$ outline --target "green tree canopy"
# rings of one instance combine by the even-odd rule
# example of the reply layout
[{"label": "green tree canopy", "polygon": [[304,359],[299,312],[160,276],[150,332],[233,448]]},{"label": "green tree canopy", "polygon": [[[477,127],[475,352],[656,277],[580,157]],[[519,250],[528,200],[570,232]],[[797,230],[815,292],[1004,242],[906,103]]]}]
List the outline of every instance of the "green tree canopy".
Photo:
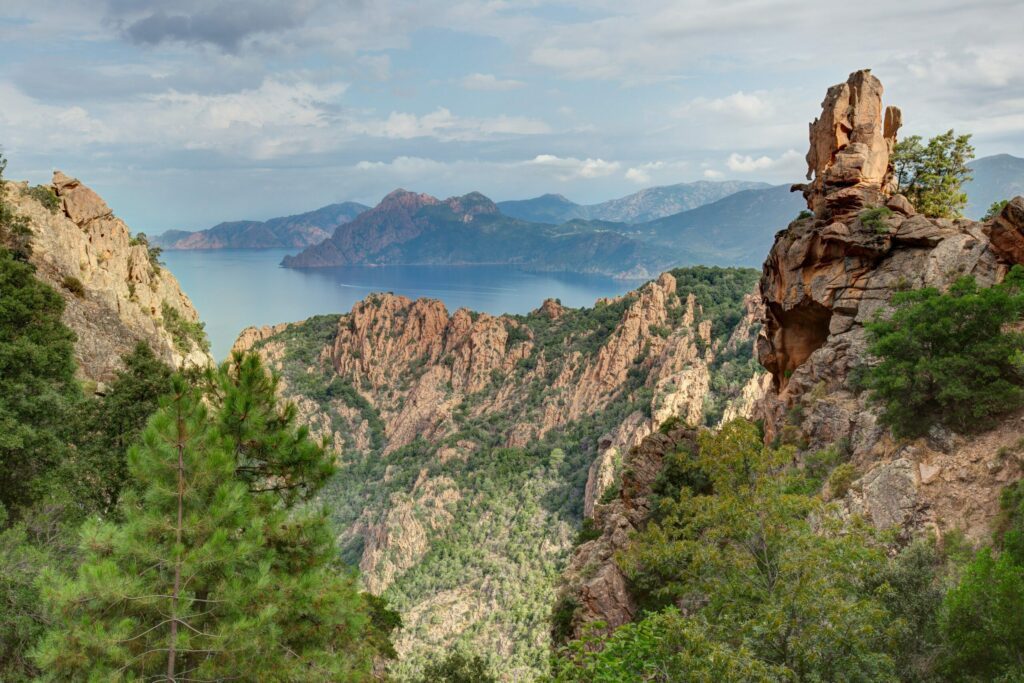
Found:
[{"label": "green tree canopy", "polygon": [[941,424],[960,431],[987,424],[991,417],[1024,404],[1024,380],[1020,357],[1024,336],[1006,326],[1019,319],[1024,309],[1024,268],[1015,265],[1003,283],[989,288],[979,287],[972,277],[960,278],[944,294],[933,288],[896,293],[892,299],[893,315],[869,324],[870,353],[880,360],[868,370],[866,382],[873,401],[883,407],[882,419],[899,436],[915,436],[925,433],[933,424]]},{"label": "green tree canopy", "polygon": [[[53,612],[53,626],[35,654],[47,680],[133,680],[155,676],[216,680],[364,680],[370,677],[373,658],[382,651],[379,627],[384,609],[358,592],[353,575],[337,564],[332,535],[321,511],[311,506],[293,507],[269,489],[239,474],[238,463],[247,461],[246,450],[262,444],[293,443],[297,435],[288,424],[257,420],[232,432],[224,428],[241,414],[223,408],[229,403],[250,407],[248,415],[273,412],[249,388],[260,384],[252,374],[266,372],[259,363],[241,360],[235,367],[223,365],[214,381],[223,392],[209,409],[199,392],[179,377],[127,458],[130,476],[138,483],[124,492],[118,506],[120,521],[90,520],[81,534],[82,563],[73,579],[50,573],[44,582],[46,600]],[[318,448],[319,459],[307,461],[306,471],[291,474],[315,482],[329,454]]]},{"label": "green tree canopy", "polygon": [[7,165],[7,159],[0,153],[0,247],[8,249],[15,258],[20,261],[27,261],[32,252],[30,241],[32,233],[26,218],[17,214],[11,205],[6,202],[7,186],[2,177]]},{"label": "green tree canopy", "polygon": [[0,391],[0,503],[15,517],[18,510],[41,496],[44,485],[42,478],[60,463],[65,452],[72,407],[82,395],[74,378],[73,344],[75,336],[60,320],[65,303],[53,289],[36,279],[31,265],[16,260],[10,251],[0,248]]},{"label": "green tree canopy", "polygon": [[[688,627],[697,644],[706,638],[735,653],[750,653],[734,662],[747,667],[749,657],[761,663],[763,674],[782,673],[780,680],[894,680],[895,667],[891,645],[901,628],[872,589],[886,556],[870,530],[856,523],[838,524],[815,496],[808,495],[792,465],[793,451],[766,448],[755,425],[738,419],[722,427],[718,433],[702,432],[698,457],[691,463],[710,479],[710,492],[698,493],[684,486],[674,501],[660,504],[661,518],[648,524],[617,560],[648,608],[659,609],[672,605],[685,606],[692,615]],[[694,656],[685,650],[671,654],[673,658]],[[676,680],[657,676],[636,680]]]},{"label": "green tree canopy", "polygon": [[898,185],[898,191],[906,196],[918,211],[928,216],[950,218],[960,216],[967,202],[967,196],[962,189],[963,183],[971,178],[971,171],[967,164],[974,156],[974,149],[970,143],[970,134],[957,136],[951,128],[945,133],[933,137],[924,145],[920,136],[911,136],[897,143],[894,148],[891,160]]}]

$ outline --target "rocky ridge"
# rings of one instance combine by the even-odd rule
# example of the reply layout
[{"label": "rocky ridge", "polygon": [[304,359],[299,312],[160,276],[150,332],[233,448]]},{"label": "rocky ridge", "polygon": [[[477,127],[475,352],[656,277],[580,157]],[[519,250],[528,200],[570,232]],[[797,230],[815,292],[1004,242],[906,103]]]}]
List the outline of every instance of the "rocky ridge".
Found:
[{"label": "rocky ridge", "polygon": [[[283,373],[285,394],[295,399],[306,422],[342,449],[343,479],[353,480],[360,468],[371,467],[358,453],[382,468],[372,494],[348,491],[346,501],[364,497],[341,521],[341,543],[358,563],[369,589],[387,593],[401,606],[407,626],[397,646],[406,656],[415,649],[447,647],[459,637],[471,637],[515,658],[523,646],[504,625],[483,630],[479,625],[510,608],[493,602],[491,582],[506,580],[498,569],[478,583],[467,579],[442,589],[412,594],[410,584],[434,556],[436,544],[458,532],[461,515],[490,506],[463,477],[509,448],[557,463],[524,481],[524,487],[545,486],[549,495],[570,486],[566,507],[588,515],[600,508],[599,499],[619,480],[629,453],[667,419],[679,416],[693,425],[702,423],[719,354],[752,344],[760,316],[757,297],[747,296],[741,318],[724,337],[713,337],[713,321],[704,315],[694,294],[678,289],[676,276],[666,273],[628,296],[599,302],[593,310],[568,309],[549,299],[529,316],[492,316],[461,309],[450,314],[439,301],[376,294],[355,305],[348,315],[271,329],[244,331],[235,348],[256,350]],[[541,531],[540,552],[520,560],[526,567],[564,561],[572,540],[567,515],[541,506],[528,523]],[[539,605],[530,640],[542,644],[546,638],[549,600]],[[508,548],[481,552],[508,567]],[[299,364],[290,364],[299,347],[315,337]],[[310,377],[321,375],[328,389],[310,389]],[[550,596],[553,580],[529,589]],[[727,409],[742,411],[750,407],[749,396],[744,403]]]},{"label": "rocky ridge", "polygon": [[27,217],[31,228],[32,262],[37,268],[37,276],[61,293],[66,303],[64,322],[76,333],[75,354],[80,372],[85,379],[101,383],[115,376],[123,356],[140,340],[148,342],[158,356],[174,366],[205,365],[213,359],[195,339],[175,338],[164,319],[168,309],[185,323],[198,323],[198,314],[172,274],[165,268],[153,263],[146,245],[133,240],[128,227],[92,189],[57,170],[50,186],[59,203],[53,212],[27,192],[27,183],[7,183],[6,199],[18,213]]},{"label": "rocky ridge", "polygon": [[[895,194],[889,157],[900,121],[899,109],[881,107],[882,85],[868,71],[860,71],[827,92],[822,115],[810,128],[809,185],[800,186],[814,215],[796,220],[780,233],[765,263],[761,283],[766,320],[757,347],[759,360],[771,374],[771,386],[758,409],[765,419],[766,438],[796,444],[805,452],[841,444],[862,475],[845,496],[845,506],[882,527],[896,526],[909,532],[930,527],[940,533],[959,528],[975,539],[987,537],[989,521],[997,514],[999,490],[1020,474],[1020,458],[1006,456],[1019,448],[1019,416],[1011,416],[992,431],[968,437],[934,429],[930,437],[910,442],[894,440],[877,422],[877,412],[853,380],[859,367],[868,362],[865,324],[886,309],[894,292],[925,287],[947,288],[956,278],[969,274],[985,287],[1001,280],[1011,265],[1024,261],[1024,199],[1016,198],[993,221],[934,219],[919,215],[905,198]],[[889,207],[879,225],[865,225],[858,211],[871,206]]]}]

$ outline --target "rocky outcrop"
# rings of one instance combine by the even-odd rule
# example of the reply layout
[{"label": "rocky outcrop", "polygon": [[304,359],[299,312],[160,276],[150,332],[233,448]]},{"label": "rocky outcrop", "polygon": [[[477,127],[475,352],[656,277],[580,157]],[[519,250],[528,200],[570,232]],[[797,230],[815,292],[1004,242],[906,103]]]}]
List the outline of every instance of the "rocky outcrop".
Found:
[{"label": "rocky outcrop", "polygon": [[190,323],[198,322],[198,314],[172,274],[151,259],[146,245],[133,240],[128,228],[96,193],[78,180],[56,171],[51,188],[59,199],[59,208],[53,212],[27,192],[25,183],[6,183],[6,200],[21,214],[27,217],[32,231],[32,262],[37,268],[37,276],[62,293],[66,303],[64,320],[76,334],[75,354],[81,376],[95,382],[105,382],[112,378],[120,367],[121,359],[140,340],[147,342],[161,358],[175,366],[203,365],[211,361],[210,355],[193,340],[172,336],[164,319],[166,310],[173,310],[181,320]]},{"label": "rocky outcrop", "polygon": [[[424,565],[446,571],[454,535],[461,533],[457,514],[480,514],[479,526],[495,513],[479,490],[459,480],[460,472],[473,472],[506,447],[519,449],[543,464],[529,485],[548,486],[552,502],[573,496],[575,516],[581,511],[607,527],[607,509],[617,508],[622,492],[630,495],[623,517],[633,529],[643,521],[647,492],[658,471],[655,454],[671,437],[657,432],[667,420],[702,424],[720,354],[751,346],[761,316],[758,297],[745,299],[745,314],[728,335],[712,338],[712,321],[670,272],[622,297],[600,301],[591,309],[571,309],[549,299],[527,316],[494,316],[461,309],[450,313],[440,301],[375,293],[338,318],[330,335],[323,326],[303,338],[303,322],[284,328],[248,329],[240,336],[235,348],[255,350],[282,372],[284,393],[297,400],[300,414],[315,434],[333,440],[343,453],[342,468],[378,458],[386,464],[364,494],[371,502],[351,514],[339,542],[359,565],[368,588],[401,596],[407,633],[423,627],[431,636],[401,636],[397,645],[401,652],[445,647],[475,628],[494,650],[511,654],[521,647],[510,633],[492,625],[505,609],[492,581],[509,581],[492,571],[477,584],[468,579],[441,592],[410,595],[407,580],[422,583]],[[519,489],[506,492],[516,506],[537,506],[525,525],[543,530],[543,540],[516,550],[519,576],[537,576],[567,561],[574,530],[564,514],[532,501]],[[592,558],[600,579],[585,583],[591,617],[632,607],[620,574],[611,561],[612,546],[605,544]],[[495,538],[485,538],[471,551],[498,565],[510,562]],[[392,488],[395,475],[415,461],[416,481]],[[534,622],[532,640],[544,641],[547,602]],[[529,589],[553,596],[554,580],[548,575]],[[372,445],[376,419],[383,439]],[[357,412],[352,392],[365,402]],[[322,373],[322,385],[307,380]],[[336,397],[348,393],[348,405]],[[305,346],[315,338],[321,346]]]},{"label": "rocky outcrop", "polygon": [[866,206],[883,204],[895,188],[890,158],[902,120],[901,111],[895,107],[882,108],[883,84],[868,70],[860,70],[850,75],[847,81],[829,88],[822,106],[822,115],[810,124],[810,148],[807,156],[809,185],[800,186],[811,210],[821,219],[842,219],[853,215]]},{"label": "rocky outcrop", "polygon": [[[771,375],[771,385],[756,410],[765,420],[766,437],[813,450],[836,445],[847,448],[862,478],[853,485],[846,499],[848,510],[861,513],[880,526],[900,526],[908,530],[962,528],[981,538],[993,513],[998,492],[1018,465],[1008,459],[993,476],[985,470],[994,455],[977,449],[991,437],[978,435],[969,440],[936,437],[911,443],[895,442],[878,424],[876,411],[851,379],[868,358],[865,325],[886,309],[895,291],[925,287],[946,288],[958,277],[971,274],[982,286],[1000,281],[1013,263],[1024,262],[1024,200],[1014,199],[996,219],[985,224],[964,219],[934,219],[919,215],[904,197],[894,195],[888,159],[900,121],[898,110],[881,108],[881,84],[865,70],[829,90],[821,117],[811,125],[811,150],[807,156],[813,181],[802,188],[814,215],[796,220],[780,233],[764,264],[761,286],[765,317],[757,348],[758,358]],[[865,224],[859,211],[871,206],[886,206],[890,211]],[[1007,447],[1008,440],[991,439],[995,449]]]},{"label": "rocky outcrop", "polygon": [[[462,308],[450,315],[440,300],[413,300],[389,294],[375,295],[359,303],[341,321],[329,355],[337,375],[370,389],[369,396],[385,421],[389,452],[411,443],[417,436],[436,441],[453,431],[452,414],[468,395],[475,395],[473,414],[507,413],[515,417],[506,435],[507,445],[516,446],[544,436],[549,430],[600,410],[621,393],[638,364],[647,371],[645,385],[651,390],[650,417],[640,422],[626,421],[631,433],[650,431],[668,417],[681,415],[692,423],[700,422],[709,383],[707,364],[712,357],[699,349],[710,344],[710,321],[695,324],[694,299],[679,300],[675,279],[667,273],[630,296],[615,329],[593,355],[571,350],[556,359],[535,352],[535,334],[526,322],[513,317],[476,314]],[[549,390],[534,411],[526,410],[521,401],[531,385],[543,381]],[[658,332],[668,328],[671,308],[682,308],[681,323],[666,337]],[[553,303],[543,305],[539,314],[557,321],[565,310]],[[613,435],[612,440],[631,446],[635,438]],[[622,300],[612,300],[602,305],[614,305]],[[530,358],[536,358],[536,364],[528,368]]]},{"label": "rocky outcrop", "polygon": [[561,602],[574,610],[568,632],[561,635],[570,639],[580,637],[585,625],[596,621],[604,622],[608,633],[637,616],[638,607],[630,592],[626,578],[615,561],[615,554],[629,545],[632,534],[645,526],[650,515],[652,502],[652,488],[663,468],[663,460],[667,454],[680,449],[696,450],[696,431],[685,426],[646,436],[640,443],[629,450],[624,463],[620,494],[605,505],[597,505],[593,515],[594,524],[601,532],[600,536],[576,547],[564,575],[564,584],[561,590]]}]

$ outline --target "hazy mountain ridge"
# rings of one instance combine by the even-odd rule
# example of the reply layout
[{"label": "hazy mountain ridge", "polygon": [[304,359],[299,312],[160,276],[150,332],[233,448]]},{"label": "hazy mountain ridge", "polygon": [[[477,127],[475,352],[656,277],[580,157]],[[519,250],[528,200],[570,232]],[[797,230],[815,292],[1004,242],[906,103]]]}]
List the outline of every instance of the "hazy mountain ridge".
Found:
[{"label": "hazy mountain ridge", "polygon": [[332,237],[282,261],[285,267],[323,267],[360,264],[382,265],[415,264],[419,265],[512,264],[536,270],[589,272],[620,276],[647,277],[670,262],[664,255],[615,229],[615,224],[574,221],[557,226],[523,221],[503,215],[494,202],[477,192],[444,200],[399,189],[386,196],[379,205],[337,229]]},{"label": "hazy mountain ridge", "polygon": [[336,227],[350,221],[369,207],[355,202],[344,202],[325,206],[309,212],[259,221],[246,220],[223,222],[205,230],[195,231],[171,230],[153,238],[154,243],[166,249],[186,250],[191,249],[250,248],[264,249],[273,248],[300,248],[315,244],[329,237]]},{"label": "hazy mountain ridge", "polygon": [[692,209],[718,200],[742,190],[768,188],[768,183],[748,181],[729,180],[725,181],[699,181],[647,188],[626,196],[590,205],[578,204],[559,194],[546,194],[532,199],[503,201],[497,204],[502,213],[523,220],[558,224],[573,219],[602,220],[629,223],[642,223]]},{"label": "hazy mountain ridge", "polygon": [[1006,200],[1019,195],[1024,195],[1024,159],[1007,154],[999,154],[974,160],[969,164],[973,172],[973,179],[964,185],[964,189],[968,196],[968,203],[964,212],[967,217],[974,219],[980,219],[994,202]]}]

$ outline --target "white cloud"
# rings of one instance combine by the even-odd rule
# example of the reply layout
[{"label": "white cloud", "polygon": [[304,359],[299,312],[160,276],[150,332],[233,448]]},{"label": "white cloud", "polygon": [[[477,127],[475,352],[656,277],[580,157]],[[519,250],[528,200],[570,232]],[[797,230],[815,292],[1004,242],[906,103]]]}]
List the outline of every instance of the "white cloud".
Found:
[{"label": "white cloud", "polygon": [[645,184],[651,182],[651,177],[648,171],[641,168],[631,167],[626,171],[625,175],[626,179],[639,184]]},{"label": "white cloud", "polygon": [[774,159],[768,156],[755,157],[736,153],[731,153],[726,161],[726,165],[732,172],[747,173],[766,170],[791,165],[797,160],[801,159],[801,154],[791,149]]},{"label": "white cloud", "polygon": [[505,91],[517,89],[525,86],[526,82],[510,79],[499,79],[494,74],[473,73],[462,78],[460,82],[462,87],[468,90],[481,91]]},{"label": "white cloud", "polygon": [[555,176],[561,180],[570,180],[576,178],[598,178],[608,176],[614,173],[620,168],[621,164],[616,161],[609,161],[599,158],[591,158],[581,159],[573,157],[560,157],[549,154],[542,154],[525,163],[532,165],[553,168],[560,172]]},{"label": "white cloud", "polygon": [[432,159],[408,156],[399,156],[388,162],[381,162],[361,161],[354,165],[357,170],[378,172],[385,171],[397,174],[402,176],[415,177],[421,174],[430,173],[445,170],[449,166]]},{"label": "white cloud", "polygon": [[458,117],[448,109],[442,107],[423,116],[409,113],[392,112],[386,120],[357,122],[352,124],[353,131],[372,136],[396,139],[407,139],[430,137],[443,141],[475,141],[497,136],[535,135],[549,133],[550,127],[542,121],[525,117],[501,116],[486,118]]},{"label": "white cloud", "polygon": [[649,184],[652,180],[652,172],[663,170],[670,166],[678,168],[686,165],[684,164],[668,164],[663,161],[655,161],[631,167],[626,171],[625,176],[626,179],[638,184]]},{"label": "white cloud", "polygon": [[757,121],[771,116],[774,111],[774,107],[764,93],[747,93],[739,91],[725,97],[710,99],[702,97],[696,98],[688,105],[680,110],[680,114],[696,111],[710,112],[716,115],[747,121]]},{"label": "white cloud", "polygon": [[716,180],[720,179],[725,175],[720,171],[712,169],[705,169],[702,174],[705,179],[712,180]]}]

